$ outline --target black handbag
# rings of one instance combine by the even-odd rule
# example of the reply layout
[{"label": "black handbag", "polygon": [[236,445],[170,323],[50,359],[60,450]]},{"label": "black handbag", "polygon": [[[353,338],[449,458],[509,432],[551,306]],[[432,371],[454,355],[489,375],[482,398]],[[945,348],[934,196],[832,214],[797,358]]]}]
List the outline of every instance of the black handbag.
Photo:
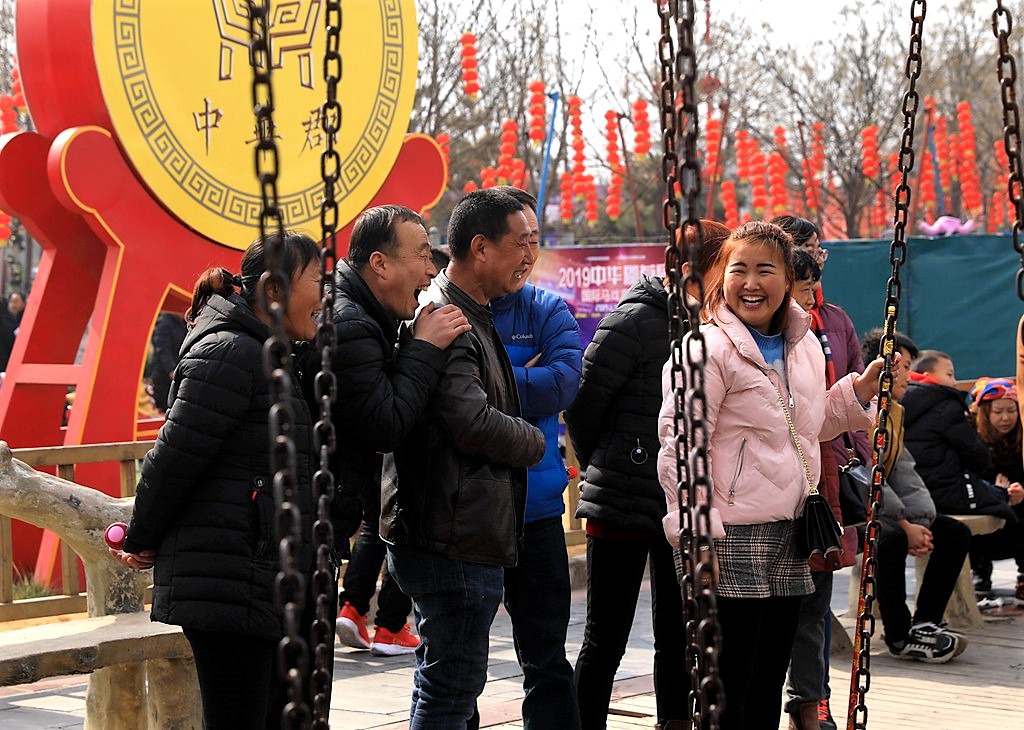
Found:
[{"label": "black handbag", "polygon": [[797,451],[804,469],[809,489],[809,493],[801,516],[798,520],[798,547],[803,549],[804,555],[809,558],[819,555],[827,561],[842,552],[843,528],[835,518],[830,505],[817,489],[810,471],[809,466],[795,429],[791,415],[781,392],[776,389],[789,428],[791,439]]},{"label": "black handbag", "polygon": [[844,523],[850,525],[866,523],[871,490],[871,469],[867,466],[856,456],[848,436],[844,433],[844,438],[850,455],[847,463],[839,467],[839,500]]}]

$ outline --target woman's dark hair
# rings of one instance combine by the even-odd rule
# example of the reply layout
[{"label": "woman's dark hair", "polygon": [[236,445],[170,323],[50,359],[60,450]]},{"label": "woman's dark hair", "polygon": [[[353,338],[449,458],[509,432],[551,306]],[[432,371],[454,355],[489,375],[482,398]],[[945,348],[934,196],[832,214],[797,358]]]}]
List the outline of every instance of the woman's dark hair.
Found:
[{"label": "woman's dark hair", "polygon": [[794,248],[793,253],[793,264],[795,281],[802,281],[810,278],[814,281],[820,280],[821,276],[821,268],[815,259],[808,251],[798,248]]},{"label": "woman's dark hair", "polygon": [[807,219],[789,215],[781,215],[771,219],[770,223],[777,225],[785,231],[792,237],[794,245],[800,247],[804,246],[812,236],[816,236],[820,242],[821,234],[816,224]]},{"label": "woman's dark hair", "polygon": [[251,306],[255,305],[258,286],[261,277],[268,267],[267,258],[267,247],[281,240],[282,263],[285,270],[289,272],[291,278],[302,272],[311,262],[319,258],[320,248],[310,235],[287,229],[283,234],[273,233],[263,239],[256,239],[244,252],[240,265],[241,274],[235,275],[222,267],[213,267],[200,274],[194,287],[192,303],[185,315],[186,321],[191,327],[205,305],[214,294],[227,298],[233,294],[236,288],[241,289],[241,295]]},{"label": "woman's dark hair", "polygon": [[782,261],[786,283],[786,292],[779,307],[773,315],[769,327],[770,334],[780,332],[789,305],[790,297],[789,292],[794,282],[793,258],[792,256],[793,244],[791,236],[779,226],[765,221],[749,221],[736,228],[723,243],[719,252],[708,274],[703,311],[704,318],[708,321],[712,321],[717,310],[725,300],[724,287],[725,271],[732,251],[742,245],[750,243],[759,244],[775,251]]},{"label": "woman's dark hair", "polygon": [[979,403],[969,411],[969,415],[982,442],[988,447],[995,465],[1011,463],[1020,464],[1022,457],[1022,425],[1019,412],[1014,428],[1008,434],[1001,434],[994,429],[991,424],[991,406],[994,401],[988,400]]},{"label": "woman's dark hair", "polygon": [[[712,265],[717,258],[723,244],[732,231],[725,225],[716,221],[700,218],[699,223],[701,231],[702,245],[698,260],[698,267],[702,276],[706,276]],[[677,242],[685,229],[685,245],[687,249],[695,243],[696,231],[693,227],[680,227],[676,232]],[[685,249],[681,255],[686,256]]]}]

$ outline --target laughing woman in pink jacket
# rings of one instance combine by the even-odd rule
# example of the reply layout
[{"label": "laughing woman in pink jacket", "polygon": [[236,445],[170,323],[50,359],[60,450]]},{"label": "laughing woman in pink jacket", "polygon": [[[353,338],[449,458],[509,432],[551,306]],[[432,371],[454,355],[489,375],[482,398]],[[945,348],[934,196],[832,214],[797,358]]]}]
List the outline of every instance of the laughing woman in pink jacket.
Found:
[{"label": "laughing woman in pink jacket", "polygon": [[[717,593],[722,642],[719,668],[726,698],[722,729],[778,728],[782,693],[801,597],[813,591],[806,558],[796,546],[794,519],[800,514],[809,489],[808,476],[817,485],[820,468],[819,441],[831,439],[845,431],[871,429],[873,422],[871,403],[882,361],[873,362],[863,375],[850,374],[825,390],[823,350],[809,327],[810,317],[787,294],[794,278],[791,260],[792,238],[776,225],[758,221],[742,225],[729,236],[709,274],[703,312],[707,359],[705,371],[706,418],[713,489],[712,526],[719,576]],[[676,453],[673,430],[674,398],[666,365],[665,398],[659,419],[659,477],[667,497],[666,536],[677,547],[679,524],[676,490]]]}]

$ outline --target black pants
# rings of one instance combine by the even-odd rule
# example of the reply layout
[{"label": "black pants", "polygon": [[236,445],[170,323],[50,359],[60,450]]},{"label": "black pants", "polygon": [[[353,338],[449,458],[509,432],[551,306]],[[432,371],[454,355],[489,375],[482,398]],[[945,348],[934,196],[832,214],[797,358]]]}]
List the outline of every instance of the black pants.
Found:
[{"label": "black pants", "polygon": [[1019,575],[1024,575],[1024,503],[1012,508],[1019,519],[1015,522],[1008,520],[1002,528],[990,534],[974,536],[971,541],[970,552],[971,567],[981,576],[991,580],[992,561],[1013,558]]},{"label": "black pants", "polygon": [[722,639],[720,674],[725,694],[725,709],[721,722],[721,730],[777,730],[781,716],[782,692],[794,640],[802,596],[793,597],[741,598],[718,597],[717,602]]},{"label": "black pants", "polygon": [[650,568],[654,641],[654,684],[659,725],[671,720],[687,720],[689,716],[687,709],[690,680],[686,664],[685,626],[680,588],[676,577],[671,548],[662,533],[645,538],[620,540],[587,536],[587,618],[583,642],[575,669],[575,679],[583,730],[605,729],[614,677],[627,645],[647,561],[650,556]]},{"label": "black pants", "polygon": [[339,607],[348,601],[363,616],[369,611],[371,599],[377,590],[377,581],[384,567],[374,624],[393,632],[399,632],[407,622],[412,608],[412,600],[403,593],[386,568],[386,545],[379,535],[379,523],[381,507],[379,490],[366,489],[359,496],[363,518],[361,527],[342,581],[342,591],[339,597]]},{"label": "black pants", "polygon": [[913,619],[908,608],[905,573],[908,545],[905,531],[896,523],[886,518],[880,518],[881,527],[876,560],[876,588],[880,614],[887,643],[891,644],[904,641],[913,623],[930,622],[941,623],[948,602],[956,586],[971,540],[970,528],[954,518],[939,514],[929,527],[933,536],[933,547],[919,587]]},{"label": "black pants", "polygon": [[570,615],[571,587],[564,530],[560,516],[525,523],[523,545],[517,565],[504,571],[504,603],[511,619],[515,650],[524,674],[523,722],[525,730],[579,730],[580,722],[573,677],[573,668],[565,656],[566,633]]},{"label": "black pants", "polygon": [[278,642],[237,633],[203,631],[186,628],[184,634],[191,645],[197,671],[203,705],[204,730],[236,730],[280,727],[267,716],[273,687],[276,680],[272,671]]}]

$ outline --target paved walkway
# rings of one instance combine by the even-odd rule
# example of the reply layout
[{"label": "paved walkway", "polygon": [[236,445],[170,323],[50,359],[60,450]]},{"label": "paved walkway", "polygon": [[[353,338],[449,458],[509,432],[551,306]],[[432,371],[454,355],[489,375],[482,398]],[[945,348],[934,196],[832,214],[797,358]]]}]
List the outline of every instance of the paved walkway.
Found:
[{"label": "paved walkway", "polygon": [[[409,694],[414,661],[411,656],[384,658],[337,646],[331,726],[343,730],[399,730],[407,727]],[[78,729],[84,728],[85,680],[82,676],[50,679],[40,683],[0,689],[0,726],[3,730]],[[627,650],[617,675],[609,729],[652,728],[654,704],[651,679],[653,648],[649,591],[643,590]],[[509,618],[502,609],[493,624],[488,682],[479,703],[483,728],[522,728],[519,709],[522,696],[521,673],[513,650]],[[975,676],[989,661],[983,643],[975,640],[968,652],[975,655],[941,667],[956,686],[966,682],[975,688],[972,694],[993,686],[992,697],[1004,696],[1004,687],[1013,689],[1007,700],[1009,709],[989,724],[979,724],[974,727],[1020,727],[1020,686],[1024,678],[1024,652],[1009,664],[1010,674],[992,678]],[[869,695],[869,709],[874,698],[881,703],[887,692],[894,695],[896,703],[905,702],[900,689],[906,681],[907,692],[913,691],[913,679],[925,678],[936,667],[882,659],[880,672],[889,664],[909,671],[912,680],[897,680],[897,686],[880,687]],[[567,647],[570,662],[575,659],[581,642],[585,617],[585,590],[575,591]],[[1018,619],[1001,628],[1003,635],[994,643],[1024,646],[1024,620]],[[837,616],[847,611],[848,570],[838,574],[832,604]],[[833,686],[837,694],[846,694],[849,661],[845,657],[833,659]],[[1010,586],[1016,573],[1011,561],[998,562],[995,577],[996,586]],[[869,726],[885,728],[884,715],[877,707]],[[881,646],[880,623],[872,646],[877,650]],[[952,726],[933,721],[927,725],[934,730]],[[958,701],[970,704],[971,695]],[[925,726],[915,723],[893,727]],[[913,581],[912,563],[907,577]],[[991,698],[985,704],[996,710]]]}]

